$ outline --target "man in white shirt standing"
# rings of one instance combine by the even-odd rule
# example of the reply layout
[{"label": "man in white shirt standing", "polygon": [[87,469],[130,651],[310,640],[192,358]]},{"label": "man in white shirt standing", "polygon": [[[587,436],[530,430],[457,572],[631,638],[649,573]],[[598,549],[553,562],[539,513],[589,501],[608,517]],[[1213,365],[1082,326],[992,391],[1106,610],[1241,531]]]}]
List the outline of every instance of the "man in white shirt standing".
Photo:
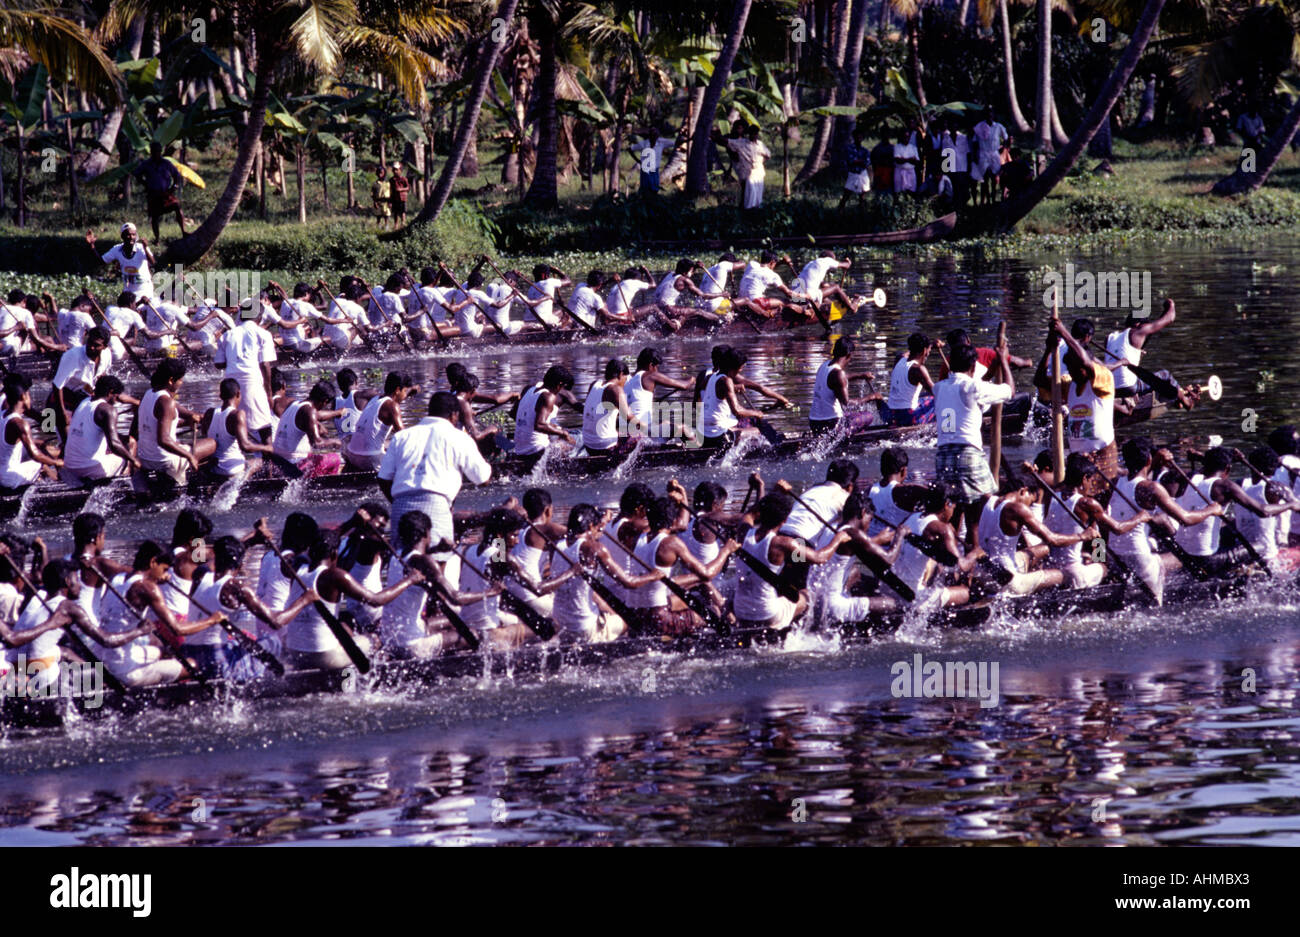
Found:
[{"label": "man in white shirt standing", "polygon": [[[135,224],[127,222],[120,227],[121,241],[101,256],[97,254],[104,263],[118,265],[123,281],[123,289],[139,296],[153,297],[151,270],[157,262],[146,242],[139,240]],[[97,239],[93,230],[88,230],[85,240],[94,251]]]},{"label": "man in white shirt standing", "polygon": [[988,106],[983,120],[976,124],[974,131],[977,154],[970,171],[972,180],[980,186],[980,196],[983,204],[991,204],[995,198],[998,191],[997,181],[1001,170],[1002,161],[1001,154],[1003,146],[1008,142],[1009,136],[1006,128],[995,120],[993,109]]},{"label": "man in white shirt standing", "polygon": [[[492,471],[472,438],[460,428],[460,408],[455,394],[441,390],[431,396],[427,417],[415,425],[396,433],[383,457],[378,473],[379,487],[392,504],[391,516],[399,520],[410,511],[423,511],[433,522],[431,543],[443,542],[440,552],[448,551],[455,542],[452,507],[464,480],[476,485],[487,483]],[[393,524],[394,538],[399,524]]]},{"label": "man in white shirt standing", "polygon": [[271,378],[271,365],[278,360],[273,337],[258,321],[267,297],[264,293],[257,297],[247,297],[240,303],[240,320],[236,326],[222,336],[216,360],[217,366],[224,366],[224,377],[235,379],[240,384],[241,394],[240,410],[245,414],[250,435],[256,436],[263,444],[270,441],[274,420],[269,401]]},{"label": "man in white shirt standing", "polygon": [[748,210],[760,207],[763,199],[765,176],[765,160],[773,154],[759,138],[759,126],[753,125],[749,127],[747,137],[728,140],[727,147],[737,154],[737,170],[743,185],[743,208]]},{"label": "man in white shirt standing", "polygon": [[949,377],[934,384],[934,397],[938,428],[938,449],[936,457],[936,477],[959,504],[967,522],[966,540],[972,545],[984,502],[999,489],[984,455],[982,433],[983,415],[993,404],[1010,400],[1014,393],[1014,382],[1007,348],[1003,345],[997,351],[1003,383],[996,384],[974,378],[978,352],[972,345],[952,346]]},{"label": "man in white shirt standing", "polygon": [[663,164],[665,151],[671,152],[675,147],[674,141],[660,137],[658,127],[650,126],[645,141],[633,140],[630,149],[639,166],[640,172],[640,193],[645,194],[657,194],[660,189],[660,169]]}]

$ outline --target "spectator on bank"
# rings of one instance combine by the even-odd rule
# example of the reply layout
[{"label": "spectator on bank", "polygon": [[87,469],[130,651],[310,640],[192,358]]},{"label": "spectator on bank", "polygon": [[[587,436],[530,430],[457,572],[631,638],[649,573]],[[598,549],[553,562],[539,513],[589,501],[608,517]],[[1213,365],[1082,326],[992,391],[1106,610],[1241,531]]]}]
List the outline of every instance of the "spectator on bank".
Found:
[{"label": "spectator on bank", "polygon": [[916,193],[917,189],[917,168],[920,157],[917,145],[917,134],[913,129],[906,129],[900,137],[900,142],[893,146],[894,162],[894,190],[899,193],[906,192]]},{"label": "spectator on bank", "polygon": [[853,131],[850,140],[845,146],[844,159],[847,175],[838,208],[843,208],[850,194],[856,194],[859,209],[862,207],[864,194],[871,189],[871,161],[870,152],[862,145],[865,132],[864,127],[856,126]]},{"label": "spectator on bank", "polygon": [[1025,192],[1033,180],[1033,171],[1029,161],[1019,147],[1012,147],[1010,151],[1011,160],[1002,166],[999,178],[1002,197],[1006,199],[1014,199]]},{"label": "spectator on bank", "polygon": [[406,208],[411,184],[409,179],[402,174],[402,165],[400,161],[396,161],[392,164],[393,172],[390,183],[391,187],[392,212],[394,221],[394,228],[404,225],[406,221]]},{"label": "spectator on bank", "polygon": [[640,190],[643,195],[656,194],[660,191],[660,172],[664,162],[665,153],[671,153],[675,148],[675,141],[660,137],[659,128],[651,125],[644,140],[634,139],[630,146],[631,153],[638,163],[640,174]]},{"label": "spectator on bank", "polygon": [[156,243],[160,238],[160,221],[164,214],[174,212],[182,237],[185,233],[183,213],[179,199],[179,191],[182,184],[182,179],[178,170],[163,154],[162,147],[158,140],[150,143],[150,154],[133,173],[140,180],[145,189],[147,202],[147,209]]},{"label": "spectator on bank", "polygon": [[1243,146],[1258,151],[1264,142],[1265,128],[1264,122],[1258,111],[1257,105],[1253,102],[1239,115],[1234,128],[1241,137],[1243,142]]},{"label": "spectator on bank", "polygon": [[753,124],[744,138],[729,141],[728,146],[737,156],[737,165],[743,186],[743,200],[742,207],[748,211],[762,206],[766,167],[764,162],[772,155],[769,149],[759,138],[759,127]]},{"label": "spectator on bank", "polygon": [[387,169],[381,164],[377,169],[376,180],[372,186],[371,193],[373,207],[378,227],[384,227],[391,216],[392,202],[392,192],[391,185],[387,177]]},{"label": "spectator on bank", "polygon": [[894,192],[894,147],[891,134],[886,128],[881,133],[881,140],[870,152],[870,162],[872,170],[872,179],[873,187],[879,192]]}]

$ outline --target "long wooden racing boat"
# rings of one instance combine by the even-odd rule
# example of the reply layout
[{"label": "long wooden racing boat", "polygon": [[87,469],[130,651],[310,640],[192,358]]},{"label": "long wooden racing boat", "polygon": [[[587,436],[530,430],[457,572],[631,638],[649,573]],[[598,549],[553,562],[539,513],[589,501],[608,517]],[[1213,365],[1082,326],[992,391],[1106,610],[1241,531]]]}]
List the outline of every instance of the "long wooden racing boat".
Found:
[{"label": "long wooden racing boat", "polygon": [[[723,635],[707,629],[690,636],[627,638],[605,643],[562,644],[555,640],[507,651],[489,650],[485,643],[478,652],[455,652],[425,661],[375,660],[371,672],[363,678],[352,668],[329,671],[289,671],[282,677],[268,677],[244,683],[216,680],[134,689],[122,694],[105,689],[101,697],[0,698],[0,723],[11,726],[59,727],[74,711],[84,718],[156,708],[172,708],[241,699],[293,698],[322,693],[353,692],[368,688],[414,691],[454,679],[546,674],[574,668],[596,668],[638,656],[667,653],[711,658],[739,652],[757,645],[783,642],[789,630],[742,630]],[[933,611],[925,618],[929,627],[979,629],[997,615],[1017,619],[1064,619],[1074,615],[1115,613],[1141,603],[1141,590],[1122,582],[1109,582],[1087,590],[1052,590],[1028,596],[1001,596],[970,605]],[[1242,575],[1206,582],[1176,580],[1166,591],[1165,605],[1214,601],[1244,593],[1251,575]],[[895,608],[861,621],[819,625],[814,633],[857,644],[901,627],[908,610]]]}]

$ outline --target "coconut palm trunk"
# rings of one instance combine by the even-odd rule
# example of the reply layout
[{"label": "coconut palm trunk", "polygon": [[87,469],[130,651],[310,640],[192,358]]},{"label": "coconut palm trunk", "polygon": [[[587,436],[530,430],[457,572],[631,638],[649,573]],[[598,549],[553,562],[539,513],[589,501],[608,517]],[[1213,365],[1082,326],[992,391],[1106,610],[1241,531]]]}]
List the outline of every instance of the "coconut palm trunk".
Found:
[{"label": "coconut palm trunk", "polygon": [[1232,195],[1255,191],[1263,186],[1278,163],[1284,150],[1300,129],[1300,96],[1298,96],[1280,127],[1269,137],[1268,144],[1256,160],[1252,171],[1243,172],[1241,163],[1233,173],[1217,182],[1211,190],[1215,195]]},{"label": "coconut palm trunk", "polygon": [[1109,117],[1112,109],[1122,94],[1151,38],[1166,0],[1148,0],[1132,33],[1128,44],[1084,119],[1069,141],[1043,173],[1036,178],[1025,193],[1017,199],[1002,203],[993,216],[993,227],[1003,231],[1008,230],[1030,213],[1071,170],[1093,137]]},{"label": "coconut palm trunk", "polygon": [[558,74],[558,23],[544,12],[537,19],[539,26],[537,40],[539,44],[540,61],[535,93],[538,132],[535,169],[532,180],[524,199],[525,203],[534,208],[552,209],[558,206],[558,155],[559,121],[556,103],[556,89]]},{"label": "coconut palm trunk", "polygon": [[198,228],[184,237],[170,244],[160,259],[163,265],[194,262],[210,250],[235,215],[247,182],[265,123],[266,107],[271,92],[271,79],[274,69],[274,55],[258,55],[255,73],[256,86],[251,99],[247,122],[240,136],[235,162],[228,175],[226,185],[213,208]]},{"label": "coconut palm trunk", "polygon": [[[865,2],[855,2],[850,23],[846,55],[836,100],[838,104],[856,107],[860,77],[861,58],[869,11]],[[852,116],[835,117],[832,147],[835,159],[842,159],[841,155],[851,136],[855,120]]]},{"label": "coconut palm trunk", "polygon": [[729,80],[734,61],[745,32],[745,27],[753,0],[734,0],[726,38],[714,64],[714,71],[710,79],[700,108],[700,112],[690,146],[685,191],[692,195],[703,195],[709,193],[708,174],[708,160],[715,117],[721,97]]},{"label": "coconut palm trunk", "polygon": [[998,0],[997,4],[1001,38],[1004,78],[1008,101],[1008,115],[1016,133],[1027,133],[1031,127],[1021,111],[1017,96],[1014,72],[1014,66],[1007,0]]},{"label": "coconut palm trunk", "polygon": [[[867,0],[836,0],[834,11],[834,33],[830,51],[831,68],[838,76],[837,86],[832,91],[829,101],[832,105],[843,103],[839,95],[839,86],[844,82],[844,65],[851,15],[855,15],[859,6],[865,10]],[[803,166],[795,178],[795,185],[804,182],[820,169],[829,142],[834,121],[831,116],[824,116],[819,119],[809,153]]]},{"label": "coconut palm trunk", "polygon": [[1049,152],[1053,149],[1051,127],[1052,92],[1051,87],[1051,0],[1037,0],[1037,12],[1038,66],[1035,127],[1038,149],[1043,152]]},{"label": "coconut palm trunk", "polygon": [[[433,191],[411,224],[424,224],[436,219],[446,204],[476,128],[483,101],[499,58],[504,42],[493,42],[489,36],[482,41],[476,65],[475,79],[470,91],[447,159]],[[494,16],[506,24],[512,23],[519,0],[501,0]]]},{"label": "coconut palm trunk", "polygon": [[[90,180],[101,174],[106,170],[124,118],[125,104],[113,109],[106,117],[93,149],[83,162],[79,170],[83,180]],[[138,59],[143,38],[146,16],[140,16],[131,24],[125,44],[131,60]]]}]

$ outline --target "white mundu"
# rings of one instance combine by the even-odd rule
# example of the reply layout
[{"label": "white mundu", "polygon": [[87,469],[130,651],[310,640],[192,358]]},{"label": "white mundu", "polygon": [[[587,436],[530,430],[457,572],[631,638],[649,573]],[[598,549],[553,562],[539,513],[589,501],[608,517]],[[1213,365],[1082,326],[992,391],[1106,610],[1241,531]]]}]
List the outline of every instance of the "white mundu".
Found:
[{"label": "white mundu", "polygon": [[842,370],[839,365],[828,360],[822,363],[815,375],[812,401],[808,419],[817,421],[836,420],[843,416],[843,408],[838,398],[829,386],[829,377],[833,371]]},{"label": "white mundu", "polygon": [[[1120,361],[1133,365],[1141,364],[1142,350],[1131,344],[1131,329],[1126,328],[1109,334],[1106,340],[1106,350],[1110,352],[1108,366]],[[1113,370],[1115,390],[1123,390],[1136,387],[1138,379],[1129,367],[1121,366]]]},{"label": "white mundu", "polygon": [[618,443],[618,424],[619,412],[617,406],[604,401],[603,396],[609,383],[597,381],[588,394],[584,403],[583,416],[582,439],[583,445],[589,450],[604,450],[612,447]]},{"label": "white mundu", "polygon": [[548,445],[547,434],[536,430],[536,411],[543,384],[537,383],[524,392],[518,404],[515,433],[515,453],[522,455],[534,454],[543,451]]},{"label": "white mundu", "polygon": [[717,383],[724,375],[716,372],[708,379],[701,397],[701,430],[706,437],[715,438],[722,435],[737,426],[739,422],[728,401],[719,397],[717,391]]},{"label": "white mundu", "polygon": [[910,369],[914,363],[908,356],[904,355],[896,362],[891,373],[887,406],[892,410],[913,410],[918,406],[922,388],[920,383],[912,384],[909,379]]}]

